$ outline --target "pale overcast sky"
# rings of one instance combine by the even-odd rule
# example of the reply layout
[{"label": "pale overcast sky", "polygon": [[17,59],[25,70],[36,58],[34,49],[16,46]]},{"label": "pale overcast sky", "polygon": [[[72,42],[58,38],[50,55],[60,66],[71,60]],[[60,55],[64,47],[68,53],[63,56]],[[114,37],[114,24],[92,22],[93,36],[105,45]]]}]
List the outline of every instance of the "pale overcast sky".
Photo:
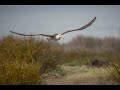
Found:
[{"label": "pale overcast sky", "polygon": [[86,29],[82,31],[73,32],[71,33],[65,34],[65,39],[60,41],[61,42],[65,42],[69,41],[74,37],[77,35],[91,36],[96,37],[114,36],[118,37],[118,36],[120,33],[120,5],[0,5],[0,35],[3,35],[10,34],[9,31],[10,30],[21,33],[28,34],[39,34],[37,33],[48,34],[61,33],[65,31],[78,28],[82,26],[90,21],[96,16],[96,21],[91,26]]}]

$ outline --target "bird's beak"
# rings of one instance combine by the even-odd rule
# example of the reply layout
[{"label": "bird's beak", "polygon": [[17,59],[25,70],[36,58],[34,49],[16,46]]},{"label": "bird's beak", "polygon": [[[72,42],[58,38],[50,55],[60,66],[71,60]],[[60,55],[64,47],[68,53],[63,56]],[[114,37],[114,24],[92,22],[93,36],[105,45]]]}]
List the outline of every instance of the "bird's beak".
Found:
[{"label": "bird's beak", "polygon": [[62,34],[61,38],[64,39],[64,36]]}]

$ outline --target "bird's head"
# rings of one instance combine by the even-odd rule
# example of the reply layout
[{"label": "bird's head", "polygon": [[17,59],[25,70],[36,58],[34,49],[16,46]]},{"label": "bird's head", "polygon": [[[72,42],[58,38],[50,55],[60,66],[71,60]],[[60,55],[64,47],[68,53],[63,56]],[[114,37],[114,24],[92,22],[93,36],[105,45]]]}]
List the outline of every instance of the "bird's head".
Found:
[{"label": "bird's head", "polygon": [[60,34],[58,34],[57,36],[56,34],[56,39],[64,39],[64,36]]}]

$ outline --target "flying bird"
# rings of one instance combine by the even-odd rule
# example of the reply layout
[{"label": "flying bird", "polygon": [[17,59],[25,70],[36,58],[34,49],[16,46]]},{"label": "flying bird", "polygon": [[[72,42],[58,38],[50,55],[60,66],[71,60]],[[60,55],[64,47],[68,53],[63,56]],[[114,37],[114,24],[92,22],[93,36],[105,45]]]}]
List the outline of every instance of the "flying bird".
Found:
[{"label": "flying bird", "polygon": [[90,21],[90,22],[83,26],[77,29],[69,30],[60,34],[46,35],[48,34],[24,34],[18,33],[11,31],[10,32],[18,35],[27,36],[41,36],[39,35],[47,37],[46,39],[49,41],[54,40],[52,41],[57,41],[61,39],[64,39],[64,36],[63,35],[70,32],[76,31],[83,30],[91,25],[93,25],[91,24],[95,21],[96,17],[94,17],[94,19]]}]

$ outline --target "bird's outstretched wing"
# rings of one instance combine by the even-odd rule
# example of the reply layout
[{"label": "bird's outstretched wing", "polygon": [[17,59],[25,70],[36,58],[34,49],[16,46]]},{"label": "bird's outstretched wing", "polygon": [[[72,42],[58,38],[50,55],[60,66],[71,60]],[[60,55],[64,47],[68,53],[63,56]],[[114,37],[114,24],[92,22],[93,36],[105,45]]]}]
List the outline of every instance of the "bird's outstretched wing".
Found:
[{"label": "bird's outstretched wing", "polygon": [[70,32],[75,31],[82,30],[88,27],[95,21],[96,17],[94,19],[87,24],[77,29],[67,31],[62,33],[62,35],[67,33]]},{"label": "bird's outstretched wing", "polygon": [[18,33],[11,31],[10,32],[18,35],[27,36],[39,36],[42,35],[40,36],[52,37],[53,35],[40,34],[24,34]]}]

